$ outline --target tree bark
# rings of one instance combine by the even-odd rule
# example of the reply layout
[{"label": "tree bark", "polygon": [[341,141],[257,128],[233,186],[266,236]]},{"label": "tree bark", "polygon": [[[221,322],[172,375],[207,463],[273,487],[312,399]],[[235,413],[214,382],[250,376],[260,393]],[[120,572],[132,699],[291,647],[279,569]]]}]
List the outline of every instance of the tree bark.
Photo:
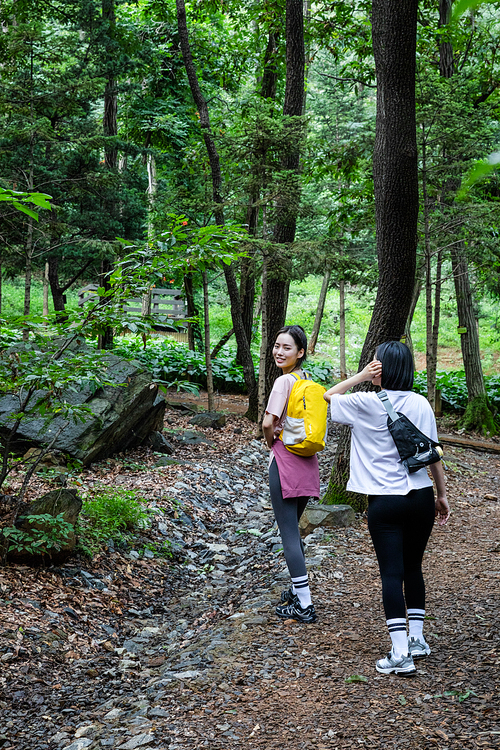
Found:
[{"label": "tree bark", "polygon": [[[106,326],[103,332],[98,337],[98,350],[111,350],[113,347],[114,332],[112,326]],[[109,274],[112,269],[112,263],[104,258],[101,263],[101,271],[99,281],[100,286],[103,287],[106,291],[110,289]],[[103,304],[107,304],[107,300],[104,300]]]},{"label": "tree bark", "polygon": [[[112,51],[106,49],[104,54],[108,70],[107,69],[104,97],[103,130],[104,136],[115,138],[118,132],[117,123],[117,91],[116,82],[113,71],[113,63],[114,55]],[[102,0],[102,18],[108,25],[106,36],[109,46],[111,44],[115,34],[116,21],[115,0]],[[107,142],[104,147],[105,163],[108,168],[114,170],[117,168],[118,158],[118,150],[115,142]]]},{"label": "tree bark", "polygon": [[[216,225],[224,226],[224,213],[222,196],[221,192],[222,180],[219,156],[210,128],[210,123],[208,107],[200,87],[191,52],[188,33],[184,0],[176,0],[179,39],[185,67],[192,95],[198,111],[200,124],[210,164],[212,181],[212,195],[214,206],[214,214]],[[258,415],[257,386],[249,342],[246,336],[241,312],[240,297],[233,266],[224,264],[224,273],[231,305],[231,315],[237,343],[240,349],[245,380],[249,397],[249,406],[246,416],[255,421]]]},{"label": "tree bark", "polygon": [[[266,326],[269,344],[273,341],[276,333],[285,323],[290,280],[289,268],[288,249],[295,239],[296,223],[301,193],[300,176],[300,156],[303,133],[303,109],[305,82],[304,9],[302,0],[286,0],[286,79],[283,115],[289,118],[288,123],[289,134],[282,160],[282,169],[286,176],[278,187],[276,218],[273,235],[273,243],[285,245],[284,252],[275,253],[276,258],[269,258],[267,281],[268,299],[266,306]],[[266,352],[265,366],[266,400],[279,373],[274,363],[272,352]]]},{"label": "tree bark", "polygon": [[[451,253],[452,267],[457,303],[459,326],[464,332],[460,334],[461,346],[468,393],[468,405],[460,425],[465,429],[481,431],[486,434],[495,434],[498,430],[489,406],[482,369],[477,321],[474,314],[474,300],[470,283],[467,258],[464,242],[452,245]],[[439,45],[440,59],[440,75],[444,78],[451,78],[455,72],[452,43],[441,36]],[[449,22],[453,0],[440,0],[439,9],[439,26],[446,26]],[[450,205],[454,202],[451,193],[457,191],[459,182],[454,176],[448,180],[447,192],[451,196],[444,196],[444,203]]]},{"label": "tree bark", "polygon": [[309,340],[308,351],[309,354],[314,354],[317,341],[321,325],[329,282],[331,274],[331,270],[328,268],[325,272],[320,293],[314,322],[312,332]]},{"label": "tree bark", "polygon": [[415,279],[413,290],[411,303],[405,327],[404,340],[411,351],[413,357],[413,346],[411,334],[411,327],[415,311],[420,295],[422,287],[424,271],[424,262],[417,264]]},{"label": "tree bark", "polygon": [[[411,302],[415,277],[418,213],[419,209],[415,101],[416,33],[418,0],[372,0],[372,37],[377,79],[377,100],[376,133],[373,164],[379,284],[372,317],[360,358],[359,369],[363,368],[373,356],[376,346],[388,340],[399,340],[403,336]],[[357,503],[344,491],[349,472],[349,428],[344,428],[341,434],[331,478],[324,501]],[[362,508],[367,501],[358,498]]]},{"label": "tree bark", "polygon": [[208,281],[207,272],[203,270],[202,274],[204,306],[204,346],[207,377],[208,412],[212,412],[215,408],[213,378],[210,347],[210,333],[209,310]]},{"label": "tree bark", "polygon": [[365,366],[372,356],[377,345],[383,341],[402,338],[410,308],[415,278],[418,212],[419,208],[415,103],[415,86],[416,24],[418,0],[372,0],[372,36],[377,78],[377,105],[375,146],[373,162],[379,284],[372,318],[360,360],[360,367]]},{"label": "tree bark", "polygon": [[49,282],[48,276],[49,270],[49,265],[47,261],[44,266],[43,281],[43,304],[42,313],[43,317],[48,318],[49,312],[48,300]]},{"label": "tree bark", "polygon": [[339,282],[339,350],[340,372],[341,381],[347,379],[346,358],[346,333],[345,296],[345,282],[342,278]]},{"label": "tree bark", "polygon": [[[193,276],[191,272],[184,275],[184,285],[188,318],[195,318],[198,316],[199,312],[195,302],[193,283]],[[188,322],[188,345],[190,350],[194,352],[197,348],[196,343],[197,341],[202,348],[203,344],[199,323],[197,322]]]}]

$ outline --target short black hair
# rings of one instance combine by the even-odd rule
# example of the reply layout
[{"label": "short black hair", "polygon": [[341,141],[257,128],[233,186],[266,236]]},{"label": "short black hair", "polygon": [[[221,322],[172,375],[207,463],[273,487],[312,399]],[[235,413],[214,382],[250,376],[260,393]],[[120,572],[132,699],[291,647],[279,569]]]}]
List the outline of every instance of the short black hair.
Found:
[{"label": "short black hair", "polygon": [[379,345],[376,350],[375,355],[376,359],[380,361],[382,365],[382,371],[381,382],[382,388],[387,388],[393,390],[409,391],[413,389],[414,375],[414,363],[412,354],[408,346],[399,341],[390,341]]},{"label": "short black hair", "polygon": [[278,330],[275,337],[275,341],[280,334],[286,333],[292,336],[296,345],[297,345],[298,350],[303,349],[305,354],[296,361],[301,366],[307,357],[307,346],[308,344],[307,337],[303,328],[298,325],[291,325],[289,326],[285,326]]}]

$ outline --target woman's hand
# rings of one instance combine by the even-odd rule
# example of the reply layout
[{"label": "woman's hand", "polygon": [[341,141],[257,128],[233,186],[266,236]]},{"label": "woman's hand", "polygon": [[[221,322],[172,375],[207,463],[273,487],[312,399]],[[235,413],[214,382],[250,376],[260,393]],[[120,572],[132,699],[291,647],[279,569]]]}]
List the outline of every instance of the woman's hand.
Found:
[{"label": "woman's hand", "polygon": [[381,362],[373,359],[365,368],[348,379],[338,383],[330,389],[324,394],[324,398],[327,402],[331,402],[331,396],[335,394],[343,395],[354,386],[365,381],[370,381],[381,376],[382,370]]},{"label": "woman's hand", "polygon": [[277,417],[267,412],[266,412],[262,423],[262,427],[264,436],[267,444],[269,448],[271,448],[274,440],[274,435],[275,427],[280,418]]},{"label": "woman's hand", "polygon": [[446,493],[442,494],[438,494],[435,501],[435,516],[438,522],[441,526],[446,524],[450,516],[450,510],[448,502],[446,497]]},{"label": "woman's hand", "polygon": [[375,378],[381,377],[382,373],[382,363],[377,360],[372,360],[359,374],[360,382],[371,381]]}]

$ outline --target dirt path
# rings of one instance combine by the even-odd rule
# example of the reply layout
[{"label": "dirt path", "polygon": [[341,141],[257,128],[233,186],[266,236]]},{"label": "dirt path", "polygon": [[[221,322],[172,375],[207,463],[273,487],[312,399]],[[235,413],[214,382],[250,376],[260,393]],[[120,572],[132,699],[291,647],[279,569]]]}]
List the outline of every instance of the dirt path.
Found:
[{"label": "dirt path", "polygon": [[[377,567],[363,516],[353,528],[327,533],[318,532],[308,539],[307,556],[319,622],[309,626],[279,622],[273,613],[286,577],[265,492],[266,458],[239,417],[227,429],[243,429],[241,449],[221,433],[218,449],[200,449],[195,465],[169,468],[162,481],[194,501],[184,506],[191,525],[184,535],[185,564],[132,558],[115,553],[96,562],[90,574],[74,564],[50,572],[11,567],[0,571],[2,632],[0,640],[0,749],[5,750],[96,750],[100,748],[175,750],[265,748],[345,750],[360,747],[456,750],[500,747],[500,680],[498,642],[500,561],[499,518],[500,458],[456,449],[447,449],[449,493],[454,512],[447,528],[435,528],[424,563],[428,592],[426,632],[433,654],[419,664],[414,679],[377,675],[373,663],[388,650]],[[245,506],[243,491],[231,489],[234,471],[251,478],[254,493]],[[156,498],[158,482],[146,474],[141,483]],[[206,487],[217,475],[230,477],[222,489]],[[97,585],[88,589],[74,587],[88,575]]]}]

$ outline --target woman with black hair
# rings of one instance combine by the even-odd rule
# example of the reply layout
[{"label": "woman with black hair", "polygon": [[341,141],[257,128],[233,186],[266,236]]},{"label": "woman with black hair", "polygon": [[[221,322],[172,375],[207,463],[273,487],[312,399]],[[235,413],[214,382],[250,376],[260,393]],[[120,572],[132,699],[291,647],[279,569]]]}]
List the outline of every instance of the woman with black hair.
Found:
[{"label": "woman with black hair", "polygon": [[318,459],[316,455],[305,457],[289,452],[279,437],[285,422],[289,397],[296,379],[292,372],[303,378],[302,365],[306,358],[307,340],[304,330],[298,324],[279,329],[273,348],[274,361],[283,373],[275,382],[269,398],[262,426],[265,438],[270,450],[269,480],[272,505],[282,540],[285,559],[291,578],[291,587],[281,595],[282,604],[276,608],[277,616],[286,619],[291,618],[303,623],[311,623],[317,619],[310,592],[303,548],[298,523],[310,496],[318,499],[320,486]]},{"label": "woman with black hair", "polygon": [[[330,403],[332,421],[351,426],[350,477],[346,490],[368,495],[368,525],[380,568],[383,602],[393,648],[387,657],[376,661],[376,671],[385,674],[413,675],[416,671],[413,659],[430,655],[430,648],[422,634],[425,611],[425,587],[422,572],[422,558],[436,517],[440,525],[446,524],[450,514],[441,461],[429,466],[438,492],[435,499],[432,484],[425,468],[410,475],[401,462],[397,449],[387,426],[387,413],[376,392],[358,392],[346,395],[349,389],[367,380],[385,390],[395,410],[406,415],[420,431],[437,441],[437,428],[432,408],[424,397],[413,392],[414,362],[409,348],[398,340],[379,345],[374,358],[361,372],[329,389],[324,396]],[[409,634],[406,628],[406,614],[409,622]]]}]

